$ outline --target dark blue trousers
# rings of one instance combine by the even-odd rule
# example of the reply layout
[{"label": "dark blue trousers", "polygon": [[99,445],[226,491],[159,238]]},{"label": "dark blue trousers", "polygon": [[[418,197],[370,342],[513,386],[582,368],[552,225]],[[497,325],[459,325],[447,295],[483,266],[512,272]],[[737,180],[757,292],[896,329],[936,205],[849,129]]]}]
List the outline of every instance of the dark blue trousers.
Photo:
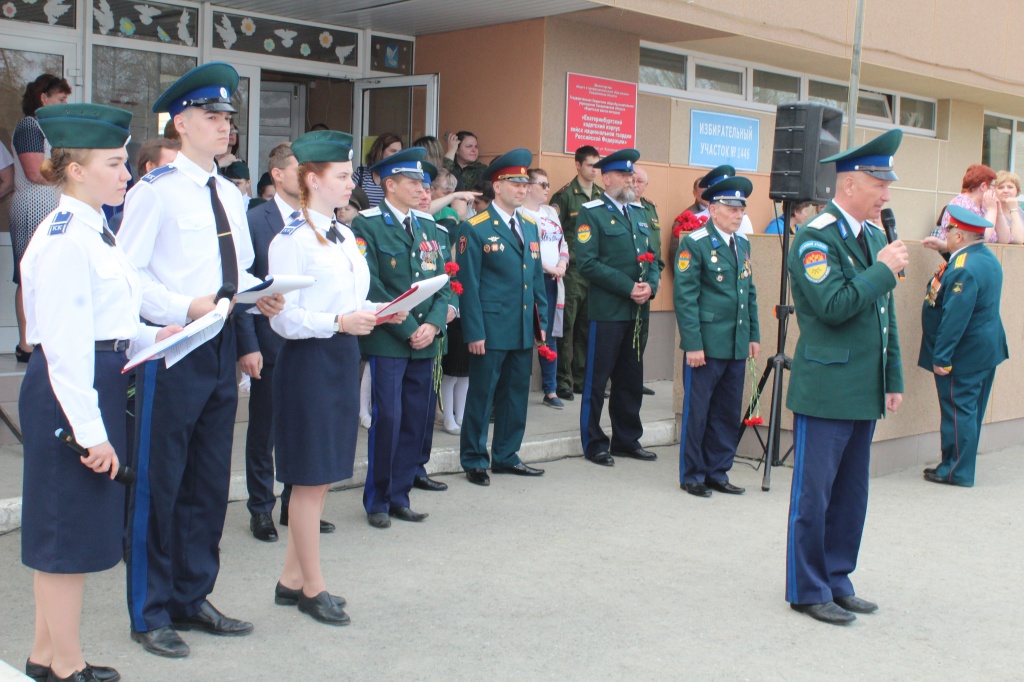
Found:
[{"label": "dark blue trousers", "polygon": [[684,398],[680,442],[680,484],[704,483],[712,481],[727,482],[737,448],[739,427],[742,417],[745,360],[728,360],[707,358],[704,366],[695,368],[683,365]]},{"label": "dark blue trousers", "polygon": [[[585,456],[589,459],[603,452],[634,451],[640,448],[639,440],[643,433],[640,411],[642,403],[643,375],[642,356],[633,345],[634,321],[592,321],[590,326],[586,372],[581,403],[580,427]],[[604,389],[610,377],[611,381],[609,408],[612,431],[611,440],[599,425],[604,405]]]},{"label": "dark blue trousers", "polygon": [[964,374],[952,373],[944,376],[934,375],[941,413],[941,447],[942,461],[936,469],[936,475],[954,484],[969,487],[974,485],[978,445],[983,421],[995,374],[995,368]]},{"label": "dark blue trousers", "polygon": [[826,419],[794,414],[794,469],[791,493],[787,550],[787,578],[786,601],[797,604],[825,603],[839,597],[856,594],[849,576],[856,567],[864,524],[868,497],[870,446],[876,422],[872,420],[846,420]]},{"label": "dark blue trousers", "polygon": [[428,417],[433,420],[433,412],[429,411],[434,358],[416,359],[369,356],[372,392],[372,423],[368,438],[368,468],[363,497],[364,507],[367,513],[386,513],[392,507],[410,507],[409,494],[420,463]]},{"label": "dark blue trousers", "polygon": [[429,395],[426,408],[426,422],[424,428],[424,437],[420,455],[417,460],[414,477],[426,477],[427,473],[425,468],[430,459],[432,447],[437,406],[438,395],[435,389],[433,379],[430,380]]},{"label": "dark blue trousers", "polygon": [[[272,512],[276,499],[273,488],[275,477],[273,452],[274,448],[273,407],[272,393],[274,364],[264,364],[261,373],[261,379],[252,379],[249,396],[248,411],[248,420],[245,453],[247,491],[248,495],[247,507],[251,515]],[[288,502],[286,496],[282,494],[282,504],[286,507]]]},{"label": "dark blue trousers", "polygon": [[143,632],[170,625],[172,619],[193,616],[213,589],[219,570],[219,546],[225,518],[230,477],[232,434],[237,405],[235,338],[233,328],[229,323],[221,334],[199,347],[168,370],[162,360],[147,362],[136,374],[136,458],[138,479],[132,491],[127,550],[127,596],[132,629]]}]

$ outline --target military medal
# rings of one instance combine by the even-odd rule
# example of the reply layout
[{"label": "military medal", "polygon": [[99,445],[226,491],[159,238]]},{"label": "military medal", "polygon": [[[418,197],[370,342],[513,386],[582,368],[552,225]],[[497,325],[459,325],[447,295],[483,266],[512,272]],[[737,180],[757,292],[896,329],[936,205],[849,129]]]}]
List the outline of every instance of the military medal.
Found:
[{"label": "military medal", "polygon": [[491,236],[486,239],[491,242],[497,242],[499,239],[499,237],[497,236]]},{"label": "military medal", "polygon": [[539,248],[539,244],[536,242],[530,242],[530,247],[531,255],[533,259],[537,259],[540,257]]},{"label": "military medal", "polygon": [[397,264],[396,259],[392,257],[390,263],[391,267],[394,268],[395,268]]},{"label": "military medal", "polygon": [[499,246],[500,251],[504,252],[504,243],[501,243],[497,246]]},{"label": "military medal", "polygon": [[710,261],[713,263],[717,263],[718,261],[717,251],[714,248],[711,252],[711,256]]},{"label": "military medal", "polygon": [[925,300],[930,307],[935,307],[937,300],[937,296],[941,288],[941,279],[947,267],[947,263],[942,263],[934,275],[927,289]]},{"label": "military medal", "polygon": [[483,248],[484,253],[489,253],[491,250],[491,245],[489,244],[485,244],[484,243]]},{"label": "military medal", "polygon": [[723,282],[724,280],[724,276],[720,274],[718,276],[717,274],[716,280],[719,282]]}]

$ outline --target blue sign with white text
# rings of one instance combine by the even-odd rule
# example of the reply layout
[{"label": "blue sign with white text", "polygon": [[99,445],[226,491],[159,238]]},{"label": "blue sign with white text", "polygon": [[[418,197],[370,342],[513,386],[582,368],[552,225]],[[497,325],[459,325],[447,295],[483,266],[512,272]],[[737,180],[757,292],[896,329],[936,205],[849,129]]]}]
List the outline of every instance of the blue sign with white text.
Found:
[{"label": "blue sign with white text", "polygon": [[690,144],[689,165],[710,168],[725,164],[733,165],[738,171],[757,171],[759,144],[759,127],[760,123],[759,119],[706,111],[691,110]]}]

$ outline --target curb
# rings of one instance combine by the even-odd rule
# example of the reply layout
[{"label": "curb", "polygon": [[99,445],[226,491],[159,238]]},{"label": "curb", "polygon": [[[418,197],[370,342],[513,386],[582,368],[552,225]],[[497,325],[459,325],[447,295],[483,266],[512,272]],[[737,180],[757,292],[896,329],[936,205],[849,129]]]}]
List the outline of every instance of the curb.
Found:
[{"label": "curb", "polygon": [[[582,446],[578,434],[525,441],[520,450],[520,457],[526,464],[583,456]],[[676,444],[674,418],[645,424],[642,444],[647,448]],[[448,447],[433,449],[428,467],[428,474],[453,474],[462,472],[458,448]],[[0,500],[0,535],[21,529],[21,497]],[[354,477],[332,486],[331,490],[341,490],[362,487],[365,482],[367,463],[364,458],[355,463]],[[229,502],[244,502],[248,496],[244,472],[232,475],[229,490]],[[283,486],[276,482],[275,493],[279,495]]]}]

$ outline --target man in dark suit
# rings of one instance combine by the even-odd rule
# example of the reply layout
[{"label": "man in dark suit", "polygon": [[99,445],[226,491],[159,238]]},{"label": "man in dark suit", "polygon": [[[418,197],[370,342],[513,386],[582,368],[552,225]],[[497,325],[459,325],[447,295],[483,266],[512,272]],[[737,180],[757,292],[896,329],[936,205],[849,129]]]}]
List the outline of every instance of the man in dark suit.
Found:
[{"label": "man in dark suit", "polygon": [[[246,443],[246,480],[249,497],[246,503],[251,515],[250,529],[256,539],[266,542],[277,542],[278,534],[271,515],[275,503],[274,482],[272,400],[273,371],[277,354],[284,340],[271,329],[268,318],[258,315],[239,314],[235,316],[239,361],[243,371],[252,378],[249,400],[249,415]],[[288,143],[281,143],[270,152],[269,168],[276,190],[274,198],[246,212],[255,258],[250,272],[262,280],[268,275],[268,251],[270,243],[287,222],[299,216],[298,165]],[[285,486],[281,499],[280,525],[287,526],[290,486]],[[321,534],[335,531],[334,524],[321,520]]]},{"label": "man in dark suit", "polygon": [[924,478],[930,482],[968,487],[973,486],[980,431],[997,366],[1008,358],[1006,338],[1000,315],[1002,269],[999,261],[984,244],[985,231],[993,225],[986,219],[958,206],[950,205],[947,247],[951,253],[948,264],[943,264],[930,282],[922,312],[922,340],[918,366],[934,373],[941,414],[941,462],[937,467],[925,469]]}]

